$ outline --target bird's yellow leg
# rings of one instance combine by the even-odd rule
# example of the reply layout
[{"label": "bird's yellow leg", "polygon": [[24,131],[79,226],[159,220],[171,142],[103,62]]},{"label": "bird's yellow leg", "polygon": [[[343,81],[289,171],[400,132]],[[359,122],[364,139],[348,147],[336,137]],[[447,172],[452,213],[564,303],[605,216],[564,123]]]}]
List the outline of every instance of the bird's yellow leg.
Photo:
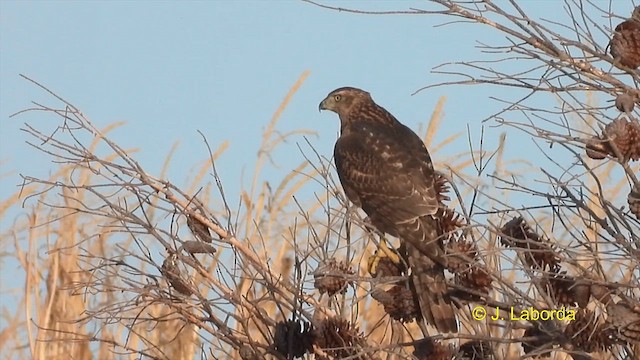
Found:
[{"label": "bird's yellow leg", "polygon": [[369,258],[367,262],[367,269],[369,273],[374,277],[376,277],[378,268],[380,262],[383,258],[387,258],[395,264],[400,264],[401,260],[398,254],[387,245],[386,237],[382,236],[377,249],[375,253],[371,256]]},{"label": "bird's yellow leg", "polygon": [[386,238],[382,236],[379,247],[379,251],[382,251],[386,257],[390,258],[394,264],[398,264],[402,261],[401,260],[399,256],[395,251],[390,249],[387,244]]}]

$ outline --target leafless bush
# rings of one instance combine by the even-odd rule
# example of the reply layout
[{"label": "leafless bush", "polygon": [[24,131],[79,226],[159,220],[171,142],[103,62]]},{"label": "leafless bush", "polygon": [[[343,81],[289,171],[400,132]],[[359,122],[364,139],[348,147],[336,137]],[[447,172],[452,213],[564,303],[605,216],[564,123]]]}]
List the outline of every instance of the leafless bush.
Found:
[{"label": "leafless bush", "polygon": [[[453,159],[434,158],[442,174],[441,198],[448,206],[442,221],[450,235],[447,249],[457,260],[449,288],[459,306],[460,333],[425,336],[413,320],[413,296],[396,285],[405,278],[405,272],[379,244],[380,239],[346,200],[333,176],[331,161],[305,143],[299,146],[305,159],[274,189],[258,181],[268,153],[285,139],[274,131],[279,114],[305,78],[306,73],[293,88],[267,128],[253,183],[243,194],[240,206],[230,203],[214,164],[224,145],[211,153],[189,190],[147,172],[134,158],[132,149],[123,149],[106,135],[114,128],[99,129],[76,107],[50,91],[58,106],[36,104],[31,110],[54,116],[62,124],[49,134],[30,124],[23,129],[33,138],[31,144],[61,166],[49,180],[25,175],[21,197],[33,206],[28,223],[18,223],[12,232],[28,239],[29,252],[17,247],[16,255],[27,272],[25,307],[34,321],[24,326],[30,358],[74,353],[75,358],[130,356],[158,359],[195,358],[332,358],[513,359],[538,356],[559,359],[632,359],[640,357],[640,235],[637,112],[639,73],[621,58],[625,48],[615,48],[615,59],[606,51],[617,24],[625,19],[591,2],[563,2],[568,21],[561,23],[530,18],[516,1],[433,1],[434,10],[410,9],[391,13],[449,17],[455,21],[489,26],[506,36],[503,44],[480,44],[484,59],[440,65],[434,72],[458,79],[437,85],[472,84],[513,88],[518,99],[494,99],[505,107],[485,121],[532,136],[540,156],[526,160],[536,165],[524,174],[508,169],[505,137],[497,149],[474,149]],[[575,312],[575,319],[511,319],[510,315],[562,308]],[[294,196],[305,186],[319,187],[315,200],[303,202]],[[432,151],[446,144],[430,144],[440,119],[436,114],[424,138]],[[37,238],[48,238],[47,256],[38,256]],[[477,308],[505,319],[475,319]],[[208,171],[212,174],[213,186],[198,185]],[[615,102],[608,106],[597,105],[596,95]],[[361,11],[316,4],[330,9],[366,13]]]}]

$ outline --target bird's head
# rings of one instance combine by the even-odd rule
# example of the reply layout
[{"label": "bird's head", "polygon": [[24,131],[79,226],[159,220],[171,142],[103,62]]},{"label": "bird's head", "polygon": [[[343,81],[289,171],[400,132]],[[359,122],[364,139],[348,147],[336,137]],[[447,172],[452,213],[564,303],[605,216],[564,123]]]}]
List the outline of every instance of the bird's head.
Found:
[{"label": "bird's head", "polygon": [[372,102],[370,94],[363,90],[351,87],[342,87],[330,92],[327,96],[319,105],[319,110],[329,110],[335,112],[341,117],[346,116],[350,113],[352,109],[357,108],[358,105]]}]

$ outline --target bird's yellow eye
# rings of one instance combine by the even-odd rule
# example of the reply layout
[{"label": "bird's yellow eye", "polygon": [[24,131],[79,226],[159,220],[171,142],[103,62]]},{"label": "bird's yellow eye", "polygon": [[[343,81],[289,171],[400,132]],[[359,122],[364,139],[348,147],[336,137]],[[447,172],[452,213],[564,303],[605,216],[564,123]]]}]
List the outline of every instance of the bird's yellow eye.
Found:
[{"label": "bird's yellow eye", "polygon": [[334,95],[334,99],[336,102],[340,101],[342,97],[340,96],[342,95]]}]

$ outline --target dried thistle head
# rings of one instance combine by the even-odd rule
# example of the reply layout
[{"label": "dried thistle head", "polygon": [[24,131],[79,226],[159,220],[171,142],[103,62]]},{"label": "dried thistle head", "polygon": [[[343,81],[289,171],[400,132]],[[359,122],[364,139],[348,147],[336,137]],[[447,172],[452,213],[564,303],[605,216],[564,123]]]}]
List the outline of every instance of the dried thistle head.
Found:
[{"label": "dried thistle head", "polygon": [[629,159],[636,160],[640,159],[640,123],[636,120],[630,120],[624,117],[614,120],[606,126],[603,132],[603,139],[608,139],[614,143],[624,158]]},{"label": "dried thistle head", "polygon": [[352,284],[354,280],[350,280],[349,277],[352,277],[355,273],[346,262],[339,262],[332,258],[326,263],[319,266],[313,273],[314,279],[314,287],[322,294],[327,293],[330,297],[338,293],[344,293],[348,285]]},{"label": "dried thistle head", "polygon": [[487,270],[483,267],[475,266],[464,272],[457,273],[455,277],[455,282],[461,286],[484,294],[488,294],[491,288],[492,280],[490,275]]},{"label": "dried thistle head", "polygon": [[416,297],[413,291],[407,286],[405,280],[404,286],[399,284],[393,285],[390,289],[386,290],[377,287],[372,291],[371,296],[379,302],[383,306],[385,311],[392,319],[404,322],[410,322],[421,316],[419,305]]},{"label": "dried thistle head", "polygon": [[452,233],[458,230],[466,225],[464,219],[457,213],[453,210],[448,208],[441,208],[441,215],[439,216],[440,224],[441,228],[444,233]]},{"label": "dried thistle head", "polygon": [[628,68],[635,69],[640,66],[640,21],[635,15],[637,12],[637,6],[632,13],[632,17],[628,19],[616,26],[614,34],[609,44],[609,51],[614,59],[614,64],[617,66],[622,65]]},{"label": "dried thistle head", "polygon": [[635,100],[634,96],[629,93],[622,93],[617,96],[615,100],[615,105],[617,109],[621,112],[626,113],[630,113],[633,111],[635,104]]},{"label": "dried thistle head", "polygon": [[531,354],[535,354],[538,358],[546,358],[551,356],[550,349],[551,351],[553,343],[552,341],[552,337],[548,334],[539,329],[536,325],[528,328],[523,335],[523,339],[521,343],[525,355]]},{"label": "dried thistle head", "polygon": [[598,320],[593,311],[586,309],[580,309],[576,312],[576,316],[575,320],[569,322],[564,331],[565,336],[570,339],[571,343],[585,352],[593,352],[608,349],[613,345],[610,337],[603,326],[603,324],[598,322]]},{"label": "dried thistle head", "polygon": [[586,155],[590,158],[596,160],[601,160],[606,158],[610,151],[610,150],[606,141],[601,140],[597,135],[588,140],[585,147]]},{"label": "dried thistle head", "polygon": [[172,254],[165,259],[161,268],[161,273],[173,288],[181,294],[189,296],[195,292],[194,288],[194,284],[182,274],[177,263],[177,254]]},{"label": "dried thistle head", "polygon": [[479,262],[478,250],[474,243],[460,238],[455,238],[445,243],[445,253],[447,257],[447,269],[454,273],[460,273],[466,271],[475,264]]},{"label": "dried thistle head", "polygon": [[454,358],[454,351],[449,347],[445,345],[438,341],[435,341],[431,338],[424,338],[414,342],[414,350],[412,355],[416,358],[420,360],[450,360]]},{"label": "dried thistle head", "polygon": [[286,321],[280,321],[276,324],[273,341],[273,345],[274,350],[286,358],[295,357],[301,357],[306,353],[311,351],[314,340],[314,336],[311,324],[301,320],[288,320]]},{"label": "dried thistle head", "polygon": [[624,117],[621,117],[606,125],[601,136],[594,137],[588,141],[586,146],[587,156],[596,159],[602,159],[609,155],[616,158],[616,154],[611,145],[613,143],[622,156],[624,161],[631,160],[636,160],[640,159],[640,123],[635,119],[630,120]]},{"label": "dried thistle head", "polygon": [[617,339],[630,343],[640,343],[640,301],[633,304],[625,301],[621,301],[615,304],[611,303],[607,306],[607,316],[606,323],[613,336]]},{"label": "dried thistle head", "polygon": [[526,265],[533,269],[537,269],[542,270],[547,269],[552,272],[556,272],[560,267],[560,258],[548,241],[537,234],[532,230],[522,217],[516,217],[505,224],[500,230],[501,236],[501,243],[505,246],[513,248],[522,253]]},{"label": "dried thistle head", "polygon": [[436,192],[437,199],[440,204],[444,205],[444,201],[450,201],[450,197],[447,194],[449,190],[449,186],[447,178],[443,174],[439,172],[435,172],[435,184],[434,184]]},{"label": "dried thistle head", "polygon": [[456,359],[465,360],[490,360],[494,359],[494,354],[493,349],[491,345],[488,341],[479,340],[475,340],[464,343],[460,347]]},{"label": "dried thistle head", "polygon": [[579,281],[573,277],[566,274],[566,272],[561,272],[559,273],[545,274],[546,286],[547,291],[554,299],[557,305],[573,305],[577,304],[579,307],[583,308],[589,303],[591,285]]},{"label": "dried thistle head", "polygon": [[201,241],[211,243],[213,240],[210,230],[206,225],[191,214],[187,214],[187,225],[190,230],[195,237]]},{"label": "dried thistle head", "polygon": [[329,355],[338,358],[344,358],[349,357],[358,358],[356,355],[361,352],[360,348],[367,344],[363,335],[355,325],[344,319],[339,317],[329,317],[319,321],[313,331],[313,344]]}]

